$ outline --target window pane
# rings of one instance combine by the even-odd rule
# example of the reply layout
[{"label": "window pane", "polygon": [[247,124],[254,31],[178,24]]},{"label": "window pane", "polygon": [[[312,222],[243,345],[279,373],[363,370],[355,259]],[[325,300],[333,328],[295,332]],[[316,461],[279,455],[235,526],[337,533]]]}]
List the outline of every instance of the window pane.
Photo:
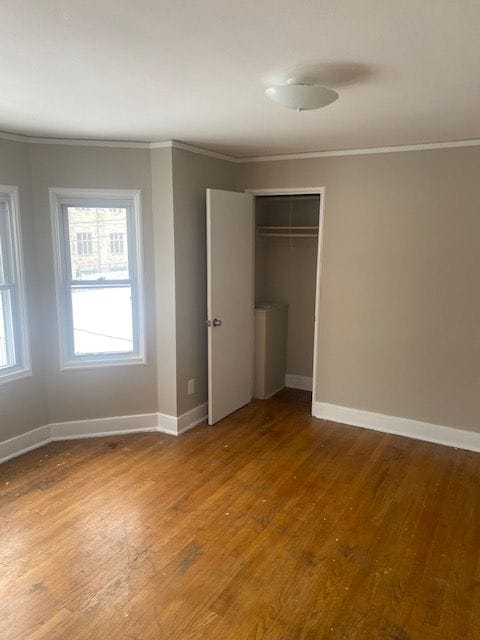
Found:
[{"label": "window pane", "polygon": [[92,289],[72,289],[72,300],[74,343],[74,355],[101,354],[127,352],[133,352],[132,304],[130,287],[117,287],[111,288],[104,287]]},{"label": "window pane", "polygon": [[0,368],[13,365],[15,364],[12,315],[11,292],[6,290],[0,292]]},{"label": "window pane", "polygon": [[0,201],[0,284],[13,283],[11,247],[11,235],[9,218],[8,203]]},{"label": "window pane", "polygon": [[71,270],[73,280],[96,280],[103,279],[108,280],[129,279],[129,266],[127,244],[123,239],[127,237],[127,208],[74,207],[67,206],[70,244]]}]

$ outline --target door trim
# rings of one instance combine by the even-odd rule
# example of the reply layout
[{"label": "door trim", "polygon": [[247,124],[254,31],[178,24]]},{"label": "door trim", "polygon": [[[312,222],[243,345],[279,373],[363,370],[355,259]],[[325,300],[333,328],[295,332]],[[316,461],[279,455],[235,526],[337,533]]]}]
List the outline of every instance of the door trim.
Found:
[{"label": "door trim", "polygon": [[325,209],[326,187],[322,186],[320,187],[286,188],[275,188],[245,189],[245,193],[250,193],[255,196],[270,195],[297,195],[318,194],[320,198],[319,223],[318,244],[316,278],[315,312],[313,356],[312,401],[311,413],[314,415],[314,407],[319,403],[317,389],[319,353],[320,308],[323,255],[324,222],[325,216]]}]

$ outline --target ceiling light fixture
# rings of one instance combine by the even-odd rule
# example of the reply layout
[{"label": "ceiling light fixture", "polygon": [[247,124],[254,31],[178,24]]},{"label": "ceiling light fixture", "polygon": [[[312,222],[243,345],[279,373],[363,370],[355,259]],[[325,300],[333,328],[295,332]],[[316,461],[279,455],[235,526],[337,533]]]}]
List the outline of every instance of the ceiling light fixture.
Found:
[{"label": "ceiling light fixture", "polygon": [[285,85],[279,85],[268,87],[265,91],[265,95],[273,101],[287,108],[299,111],[317,109],[326,106],[338,99],[339,95],[336,91],[319,85],[305,82],[301,82],[291,77]]}]

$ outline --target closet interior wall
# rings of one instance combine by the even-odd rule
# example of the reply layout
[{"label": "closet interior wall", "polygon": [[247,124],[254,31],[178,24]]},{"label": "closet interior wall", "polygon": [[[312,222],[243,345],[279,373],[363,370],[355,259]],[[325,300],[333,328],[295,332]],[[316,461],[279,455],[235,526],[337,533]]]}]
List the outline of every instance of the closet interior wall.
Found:
[{"label": "closet interior wall", "polygon": [[[288,304],[287,359],[286,375],[295,375],[311,378],[313,369],[314,324],[318,243],[318,230],[320,199],[318,195],[306,196],[260,196],[256,198],[256,261],[255,302],[283,302]],[[296,237],[301,233],[306,237]]]}]

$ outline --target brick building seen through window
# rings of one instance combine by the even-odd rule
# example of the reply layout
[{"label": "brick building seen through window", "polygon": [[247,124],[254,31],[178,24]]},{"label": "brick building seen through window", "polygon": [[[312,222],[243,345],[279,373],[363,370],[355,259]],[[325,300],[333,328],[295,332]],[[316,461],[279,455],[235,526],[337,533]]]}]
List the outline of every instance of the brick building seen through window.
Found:
[{"label": "brick building seen through window", "polygon": [[122,272],[128,272],[128,255],[126,237],[126,227],[123,209],[103,208],[85,208],[77,208],[75,217],[70,223],[70,248],[72,256],[72,277],[79,280],[94,279],[105,272],[115,273],[117,278],[122,278]]}]

